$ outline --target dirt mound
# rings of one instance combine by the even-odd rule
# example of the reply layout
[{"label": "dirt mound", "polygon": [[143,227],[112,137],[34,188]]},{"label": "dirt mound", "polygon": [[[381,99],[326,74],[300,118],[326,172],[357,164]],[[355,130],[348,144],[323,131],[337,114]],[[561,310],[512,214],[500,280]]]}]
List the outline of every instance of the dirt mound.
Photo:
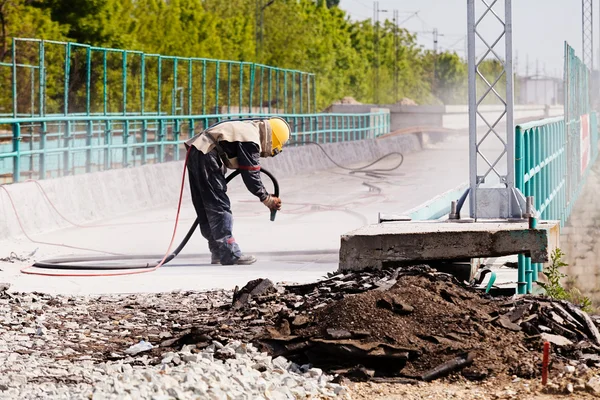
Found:
[{"label": "dirt mound", "polygon": [[[534,375],[538,369],[534,367],[539,361],[539,356],[523,347],[524,334],[492,325],[490,314],[497,310],[497,305],[453,283],[450,279],[442,280],[437,276],[400,276],[397,282],[389,291],[372,291],[347,297],[318,311],[309,326],[291,333],[300,337],[321,338],[332,337],[331,332],[350,332],[350,340],[353,336],[351,332],[363,332],[363,337],[357,340],[362,344],[380,343],[408,350],[410,354],[403,366],[397,372],[404,376],[421,377],[427,372],[444,363],[469,353],[473,358],[473,364],[462,372],[471,379],[480,379],[492,374],[508,373],[526,377]],[[336,368],[353,367],[351,360],[338,359]],[[373,366],[378,363],[374,357]]]}]

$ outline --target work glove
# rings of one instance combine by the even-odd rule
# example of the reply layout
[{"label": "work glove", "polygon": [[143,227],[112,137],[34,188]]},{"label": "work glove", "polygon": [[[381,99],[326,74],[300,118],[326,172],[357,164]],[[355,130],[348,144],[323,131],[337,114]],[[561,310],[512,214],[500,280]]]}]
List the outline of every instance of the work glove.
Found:
[{"label": "work glove", "polygon": [[264,205],[271,210],[280,210],[281,208],[281,199],[272,195],[269,195],[263,202]]}]

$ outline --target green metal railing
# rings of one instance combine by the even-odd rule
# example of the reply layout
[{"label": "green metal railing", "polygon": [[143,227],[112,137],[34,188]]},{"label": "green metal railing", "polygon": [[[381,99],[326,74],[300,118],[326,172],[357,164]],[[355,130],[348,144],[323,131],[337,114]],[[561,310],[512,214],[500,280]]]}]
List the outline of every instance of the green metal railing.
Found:
[{"label": "green metal railing", "polygon": [[[0,183],[18,182],[23,179],[40,179],[70,175],[181,159],[184,155],[183,141],[214,123],[225,119],[268,116],[268,114],[215,114],[211,115],[141,116],[130,115],[122,116],[80,116],[74,115],[0,119]],[[386,112],[362,114],[281,114],[292,126],[292,141],[300,143],[310,141],[325,143],[359,140],[376,137],[388,133],[390,128],[390,115]]]},{"label": "green metal railing", "polygon": [[250,113],[302,114],[316,112],[316,74],[294,70],[278,68],[253,63],[201,58],[168,56],[118,49],[96,47],[82,44],[33,39],[13,38],[10,62],[0,64],[0,116],[23,117],[65,115],[199,115]]},{"label": "green metal railing", "polygon": [[[588,173],[598,156],[598,123],[596,112],[580,116],[580,122],[574,123],[581,132],[575,137],[569,137],[566,123],[563,117],[549,119],[516,126],[515,155],[516,187],[526,196],[533,196],[538,217],[544,220],[557,220],[564,226],[583,187]],[[538,279],[538,274],[542,272],[543,264],[532,264],[530,258],[519,254],[518,289],[519,294],[531,293],[534,284]],[[569,168],[573,163],[569,155],[569,148],[588,148],[588,153],[579,151],[576,160],[579,168]]]},{"label": "green metal railing", "polygon": [[[526,196],[532,196],[538,217],[544,220],[557,220],[564,226],[583,187],[587,176],[598,155],[598,121],[596,112],[590,112],[590,74],[588,69],[575,54],[574,50],[566,43],[565,48],[565,116],[539,121],[517,126],[515,132],[515,161],[516,187]],[[519,255],[518,264],[518,294],[532,293],[533,285],[543,268],[542,264],[532,264],[530,258],[524,255]]]}]

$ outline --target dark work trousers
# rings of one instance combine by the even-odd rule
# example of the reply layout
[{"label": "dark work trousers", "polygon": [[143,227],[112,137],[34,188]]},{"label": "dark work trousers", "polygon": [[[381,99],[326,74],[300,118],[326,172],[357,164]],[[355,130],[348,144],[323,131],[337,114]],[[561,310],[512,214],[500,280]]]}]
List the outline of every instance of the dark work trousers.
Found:
[{"label": "dark work trousers", "polygon": [[208,240],[209,249],[213,255],[220,260],[222,264],[233,264],[242,254],[240,249],[232,235],[233,218],[231,212],[230,201],[226,193],[227,189],[222,162],[214,150],[205,155],[194,147],[191,147],[187,163],[192,200],[199,220],[200,230],[204,238]]}]

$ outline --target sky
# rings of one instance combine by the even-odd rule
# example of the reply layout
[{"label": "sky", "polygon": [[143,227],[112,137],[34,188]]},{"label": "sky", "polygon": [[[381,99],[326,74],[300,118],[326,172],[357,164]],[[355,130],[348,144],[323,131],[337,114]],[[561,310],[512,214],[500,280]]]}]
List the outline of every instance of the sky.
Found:
[{"label": "sky", "polygon": [[[540,75],[562,76],[564,57],[564,45],[565,39],[576,51],[577,55],[581,56],[582,38],[581,39],[582,21],[581,0],[514,0],[512,4],[513,12],[513,45],[516,68],[519,74],[525,75],[528,69],[530,76],[536,73],[536,65]],[[397,9],[400,13],[399,19],[402,27],[418,34],[418,43],[429,49],[433,48],[433,34],[420,32],[432,32],[435,27],[439,31],[439,50],[454,50],[463,57],[465,53],[465,38],[467,30],[467,0],[379,0],[379,10],[388,10],[388,13],[380,13],[380,21],[385,18],[392,19],[392,10]],[[348,12],[353,20],[373,19],[373,0],[341,0],[340,7]],[[484,33],[486,40],[496,35],[501,28],[497,20],[485,18]],[[595,60],[600,54],[597,49],[600,39],[598,32],[600,21],[598,17],[598,3],[595,2],[594,30]],[[478,54],[482,52],[482,47],[478,45]],[[497,5],[503,5],[504,1],[499,0]],[[496,11],[503,13],[503,6]],[[483,4],[480,0],[476,0],[476,4]],[[503,41],[499,48],[504,49]],[[595,68],[599,64],[595,61]]]}]

